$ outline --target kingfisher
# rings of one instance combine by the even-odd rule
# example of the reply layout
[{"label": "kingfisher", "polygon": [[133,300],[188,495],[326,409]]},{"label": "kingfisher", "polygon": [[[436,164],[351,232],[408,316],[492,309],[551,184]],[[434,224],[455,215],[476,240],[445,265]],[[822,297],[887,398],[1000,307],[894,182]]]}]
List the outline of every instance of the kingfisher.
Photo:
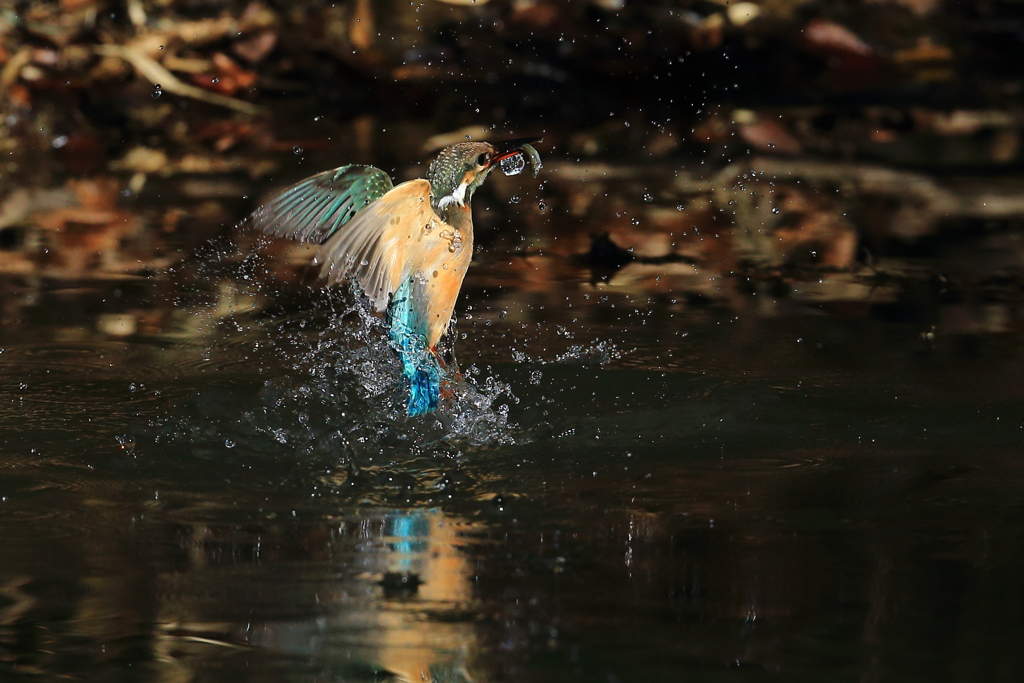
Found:
[{"label": "kingfisher", "polygon": [[535,177],[541,168],[540,155],[532,145],[541,138],[522,138],[492,144],[487,142],[462,142],[443,148],[429,166],[425,177],[394,185],[387,173],[370,165],[348,165],[316,174],[284,190],[252,214],[251,223],[267,234],[320,244],[312,264],[321,266],[321,276],[327,286],[353,279],[377,312],[384,313],[389,335],[402,365],[403,376],[409,388],[407,414],[414,417],[436,410],[441,394],[441,383],[450,373],[438,352],[437,344],[450,328],[454,307],[473,253],[472,196],[496,166],[507,175],[517,175],[527,166]]}]

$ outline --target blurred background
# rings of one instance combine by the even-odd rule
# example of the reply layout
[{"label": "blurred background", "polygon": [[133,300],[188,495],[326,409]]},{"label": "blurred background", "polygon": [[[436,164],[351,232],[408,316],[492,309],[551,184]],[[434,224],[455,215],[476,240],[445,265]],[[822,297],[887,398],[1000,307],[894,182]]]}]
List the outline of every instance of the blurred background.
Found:
[{"label": "blurred background", "polygon": [[[637,681],[1020,681],[1016,647],[1024,633],[1024,460],[1024,306],[1024,5],[1018,0],[661,0],[0,0],[0,544],[0,679],[120,681]],[[368,162],[403,180],[420,176],[437,149],[460,140],[543,136],[539,177],[493,175],[474,198],[477,250],[457,310],[456,345],[465,380],[434,421],[406,419],[399,371],[379,326],[345,291],[318,288],[308,245],[256,239],[243,219],[277,189],[330,167]]]},{"label": "blurred background", "polygon": [[[584,266],[608,284],[728,302],[746,287],[791,291],[793,280],[814,280],[816,300],[879,303],[892,296],[891,284],[941,290],[951,297],[1006,298],[1007,282],[1021,265],[1022,75],[1024,28],[1020,4],[1010,0],[946,3],[935,0],[716,2],[529,1],[237,2],[226,0],[63,0],[59,2],[5,2],[0,21],[3,163],[0,190],[0,272],[21,284],[42,279],[112,279],[159,271],[213,236],[227,233],[273,189],[326,168],[354,162],[375,164],[403,179],[419,176],[433,151],[457,140],[543,134],[546,172],[535,184],[495,177],[475,202],[481,263],[498,262],[488,274],[536,283],[579,275]],[[1014,306],[989,310],[980,320],[947,320],[948,328],[980,326],[997,332],[1017,320]]]}]

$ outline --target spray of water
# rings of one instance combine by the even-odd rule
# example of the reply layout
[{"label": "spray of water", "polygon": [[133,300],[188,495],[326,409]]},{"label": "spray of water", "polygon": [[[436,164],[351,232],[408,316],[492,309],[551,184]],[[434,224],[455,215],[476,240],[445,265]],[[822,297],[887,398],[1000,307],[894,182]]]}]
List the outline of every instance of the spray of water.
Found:
[{"label": "spray of water", "polygon": [[215,380],[218,366],[232,369],[224,375],[240,374],[262,385],[248,395],[211,399],[198,394],[185,417],[166,421],[176,436],[220,448],[239,448],[262,453],[281,452],[348,464],[353,469],[395,464],[417,459],[460,458],[471,449],[486,445],[513,443],[522,438],[519,429],[508,420],[509,404],[517,401],[508,384],[474,367],[450,380],[437,413],[411,418],[405,414],[406,392],[397,358],[381,319],[354,287],[324,290],[315,285],[282,285],[279,260],[267,255],[264,243],[247,249],[230,242],[207,243],[187,266],[178,267],[176,297],[187,338],[199,348],[209,378]]}]

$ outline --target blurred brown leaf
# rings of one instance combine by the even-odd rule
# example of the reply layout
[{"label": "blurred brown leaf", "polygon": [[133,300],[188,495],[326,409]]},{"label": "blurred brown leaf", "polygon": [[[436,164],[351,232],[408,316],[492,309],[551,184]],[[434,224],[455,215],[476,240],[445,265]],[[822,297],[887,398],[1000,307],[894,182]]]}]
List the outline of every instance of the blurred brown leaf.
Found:
[{"label": "blurred brown leaf", "polygon": [[64,46],[68,45],[78,38],[84,30],[84,25],[89,16],[89,8],[80,6],[73,11],[68,8],[44,3],[30,4],[28,8],[21,16],[25,30],[58,46]]},{"label": "blurred brown leaf", "polygon": [[232,46],[232,51],[237,55],[251,64],[255,64],[264,60],[273,50],[277,43],[277,32],[270,30],[260,32],[236,42]]},{"label": "blurred brown leaf", "polygon": [[842,56],[847,55],[868,56],[874,54],[872,47],[851,30],[836,22],[827,19],[817,18],[811,20],[806,26],[803,32],[805,45],[813,52],[829,56]]},{"label": "blurred brown leaf", "polygon": [[7,89],[7,96],[11,103],[19,107],[27,109],[31,107],[32,101],[31,93],[27,87],[21,84],[14,84]]},{"label": "blurred brown leaf", "polygon": [[782,124],[776,120],[761,118],[751,123],[741,125],[739,129],[741,137],[756,150],[795,156],[801,154],[803,150],[802,146],[793,134]]},{"label": "blurred brown leaf", "polygon": [[231,96],[241,90],[246,90],[252,87],[258,78],[255,71],[242,69],[238,64],[225,54],[219,52],[212,55],[211,62],[216,71],[212,73],[192,74],[191,79],[193,83],[207,90],[226,96]]},{"label": "blurred brown leaf", "polygon": [[214,148],[219,152],[223,152],[232,148],[240,142],[253,134],[255,127],[251,122],[230,120],[222,120],[205,123],[196,130],[194,134],[195,139],[203,141],[211,141]]},{"label": "blurred brown leaf", "polygon": [[375,20],[373,6],[369,0],[355,0],[354,15],[349,24],[349,40],[354,47],[360,50],[368,49],[373,43],[375,31]]},{"label": "blurred brown leaf", "polygon": [[912,48],[896,51],[893,55],[893,61],[900,64],[914,64],[934,62],[945,62],[952,61],[954,57],[952,49],[947,46],[935,44],[928,36],[923,36],[917,39],[916,45]]},{"label": "blurred brown leaf", "polygon": [[34,216],[31,222],[45,232],[43,260],[48,267],[61,269],[63,275],[75,277],[92,270],[124,272],[132,267],[122,252],[125,248],[126,240],[137,235],[142,226],[134,213],[118,210],[116,204],[119,193],[118,183],[114,179],[102,177],[69,181],[68,185],[78,201],[78,205],[41,213]]}]

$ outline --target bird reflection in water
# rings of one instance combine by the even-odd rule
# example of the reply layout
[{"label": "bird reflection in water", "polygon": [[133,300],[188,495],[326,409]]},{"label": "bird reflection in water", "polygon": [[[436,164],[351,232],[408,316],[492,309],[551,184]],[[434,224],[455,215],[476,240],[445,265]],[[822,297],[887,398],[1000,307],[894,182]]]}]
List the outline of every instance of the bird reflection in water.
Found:
[{"label": "bird reflection in water", "polygon": [[473,619],[469,561],[465,552],[473,526],[437,510],[383,510],[346,521],[338,531],[350,548],[331,548],[331,555],[340,549],[351,561],[340,582],[317,592],[316,615],[293,621],[269,621],[249,627],[247,642],[263,649],[333,663],[345,662],[345,669],[374,676],[389,676],[398,681],[450,683],[485,680],[472,672],[479,647]]}]

